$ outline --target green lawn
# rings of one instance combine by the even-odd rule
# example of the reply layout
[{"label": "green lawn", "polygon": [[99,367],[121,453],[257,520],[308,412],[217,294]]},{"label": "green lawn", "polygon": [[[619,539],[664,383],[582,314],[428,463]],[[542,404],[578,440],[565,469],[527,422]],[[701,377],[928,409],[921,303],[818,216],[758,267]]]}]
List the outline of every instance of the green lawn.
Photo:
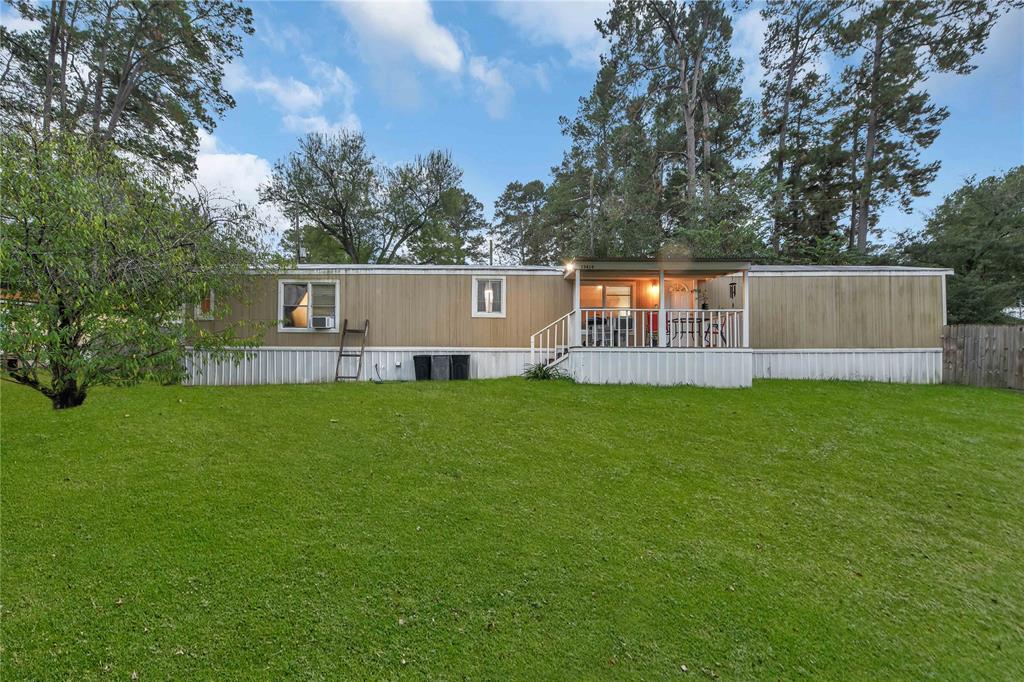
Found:
[{"label": "green lawn", "polygon": [[1024,678],[1024,395],[982,389],[803,382],[758,382],[749,390],[586,386],[514,379],[487,382],[215,388],[157,387],[96,390],[82,408],[54,413],[45,399],[8,383],[2,388],[2,575],[2,677],[37,678],[242,678],[536,677],[906,678]]}]

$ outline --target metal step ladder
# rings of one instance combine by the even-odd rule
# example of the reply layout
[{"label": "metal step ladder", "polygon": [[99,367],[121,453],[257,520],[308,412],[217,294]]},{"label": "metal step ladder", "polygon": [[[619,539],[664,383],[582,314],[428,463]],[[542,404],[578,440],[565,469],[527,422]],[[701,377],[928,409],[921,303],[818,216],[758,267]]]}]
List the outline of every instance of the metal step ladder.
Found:
[{"label": "metal step ladder", "polygon": [[[363,363],[363,357],[368,333],[369,321],[365,319],[363,328],[348,328],[348,322],[347,317],[344,321],[339,344],[339,350],[336,367],[335,381],[348,380],[359,380]],[[354,375],[342,374],[342,362],[345,357],[358,359]],[[350,336],[360,336],[358,350],[355,350],[356,346],[346,347],[346,339]]]}]

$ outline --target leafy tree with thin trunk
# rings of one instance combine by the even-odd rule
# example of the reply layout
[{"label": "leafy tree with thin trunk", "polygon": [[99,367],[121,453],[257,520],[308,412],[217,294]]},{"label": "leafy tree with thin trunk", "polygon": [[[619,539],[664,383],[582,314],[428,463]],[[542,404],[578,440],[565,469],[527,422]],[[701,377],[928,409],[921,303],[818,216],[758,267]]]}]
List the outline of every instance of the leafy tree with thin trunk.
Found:
[{"label": "leafy tree with thin trunk", "polygon": [[895,250],[898,257],[906,264],[953,268],[956,274],[947,281],[948,318],[951,323],[1003,323],[1011,321],[1004,312],[1008,308],[1024,303],[1024,166],[1018,166],[1001,176],[993,176],[978,180],[972,177],[959,189],[949,195],[930,216],[924,229],[918,234],[903,234]]},{"label": "leafy tree with thin trunk", "polygon": [[57,410],[81,405],[91,387],[103,384],[130,384],[144,380],[175,381],[183,378],[186,347],[210,351],[214,357],[238,357],[241,348],[256,343],[242,327],[221,324],[215,332],[193,320],[193,308],[213,292],[215,316],[229,312],[224,302],[241,293],[245,276],[264,262],[264,230],[246,207],[220,208],[205,195],[183,194],[164,180],[79,137],[54,133],[50,138],[6,133],[0,140],[0,277],[3,299],[0,303],[0,347],[14,366],[5,365],[4,378],[32,387],[48,397]]},{"label": "leafy tree with thin trunk", "polygon": [[321,230],[339,243],[352,263],[392,263],[407,258],[411,241],[420,236],[420,248],[424,230],[445,220],[461,187],[462,172],[446,152],[435,151],[409,162],[389,167],[378,163],[368,150],[363,134],[347,131],[332,134],[311,133],[299,140],[299,149],[275,164],[270,179],[259,189],[260,201],[276,205],[287,215],[298,216],[301,222]]}]

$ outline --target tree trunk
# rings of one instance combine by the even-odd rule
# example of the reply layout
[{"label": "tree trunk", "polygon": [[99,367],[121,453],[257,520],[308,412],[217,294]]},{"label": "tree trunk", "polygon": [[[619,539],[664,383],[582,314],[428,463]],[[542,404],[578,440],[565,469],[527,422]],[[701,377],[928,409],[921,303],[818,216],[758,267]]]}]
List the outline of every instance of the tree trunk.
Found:
[{"label": "tree trunk", "polygon": [[86,396],[86,391],[78,386],[74,379],[70,379],[58,390],[54,391],[51,398],[53,409],[66,409],[79,406],[84,403]]},{"label": "tree trunk", "polygon": [[784,228],[782,200],[783,194],[782,186],[784,179],[789,114],[798,61],[801,51],[800,35],[802,18],[802,8],[798,7],[791,44],[791,50],[782,102],[779,131],[775,175],[775,216],[771,247],[776,253],[780,253],[781,234]]},{"label": "tree trunk", "polygon": [[72,6],[71,17],[67,16],[67,0],[61,0],[61,11],[60,70],[60,85],[59,94],[60,108],[59,113],[61,129],[67,130],[68,95],[67,79],[70,45],[79,7],[77,3]]},{"label": "tree trunk", "polygon": [[706,199],[710,194],[711,148],[710,137],[709,131],[710,121],[709,106],[706,97],[701,96],[702,124],[701,128],[702,146],[702,163],[701,172],[704,195]]},{"label": "tree trunk", "polygon": [[[101,48],[100,55],[97,67],[96,82],[92,112],[92,130],[94,138],[98,139],[100,134],[102,98],[105,81],[105,74],[107,66],[107,59],[109,50],[108,46],[108,42],[104,40]],[[112,16],[114,6],[110,5],[108,8],[104,25],[104,32],[108,31]]]},{"label": "tree trunk", "polygon": [[858,146],[859,129],[855,124],[853,132],[851,143],[850,180],[850,222],[848,230],[848,247],[851,249],[855,248],[856,242],[855,236],[857,228],[858,205],[859,187],[857,181],[857,174],[858,162],[857,158]]},{"label": "tree trunk", "polygon": [[856,244],[858,251],[865,253],[867,249],[870,204],[873,164],[877,136],[878,118],[878,94],[882,52],[884,41],[884,17],[876,24],[872,60],[869,100],[869,106],[862,177],[859,195],[859,204],[857,209]]},{"label": "tree trunk", "polygon": [[51,121],[57,48],[61,35],[63,23],[63,14],[66,0],[61,0],[58,11],[58,0],[52,0],[50,14],[50,30],[47,60],[46,77],[43,102],[42,123],[44,135],[48,135]]},{"label": "tree trunk", "polygon": [[679,82],[683,94],[682,109],[686,140],[686,164],[688,177],[686,194],[688,200],[693,200],[696,195],[696,137],[694,109],[692,102],[692,96],[687,86],[686,70],[688,60],[684,59],[680,65]]}]

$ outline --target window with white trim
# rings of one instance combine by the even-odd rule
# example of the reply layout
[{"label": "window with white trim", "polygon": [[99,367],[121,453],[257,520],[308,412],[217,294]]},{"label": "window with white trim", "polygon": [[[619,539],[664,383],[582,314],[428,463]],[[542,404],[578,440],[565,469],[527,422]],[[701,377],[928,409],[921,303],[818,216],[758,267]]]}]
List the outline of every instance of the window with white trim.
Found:
[{"label": "window with white trim", "polygon": [[507,299],[506,278],[502,276],[474,276],[472,280],[472,317],[483,317],[502,318],[506,317],[506,305]]},{"label": "window with white trim", "polygon": [[194,319],[204,321],[209,321],[214,319],[214,293],[211,289],[203,300],[195,306],[194,313]]},{"label": "window with white trim", "polygon": [[282,331],[338,331],[338,310],[339,306],[337,282],[325,282],[288,280],[279,282],[278,328]]}]

